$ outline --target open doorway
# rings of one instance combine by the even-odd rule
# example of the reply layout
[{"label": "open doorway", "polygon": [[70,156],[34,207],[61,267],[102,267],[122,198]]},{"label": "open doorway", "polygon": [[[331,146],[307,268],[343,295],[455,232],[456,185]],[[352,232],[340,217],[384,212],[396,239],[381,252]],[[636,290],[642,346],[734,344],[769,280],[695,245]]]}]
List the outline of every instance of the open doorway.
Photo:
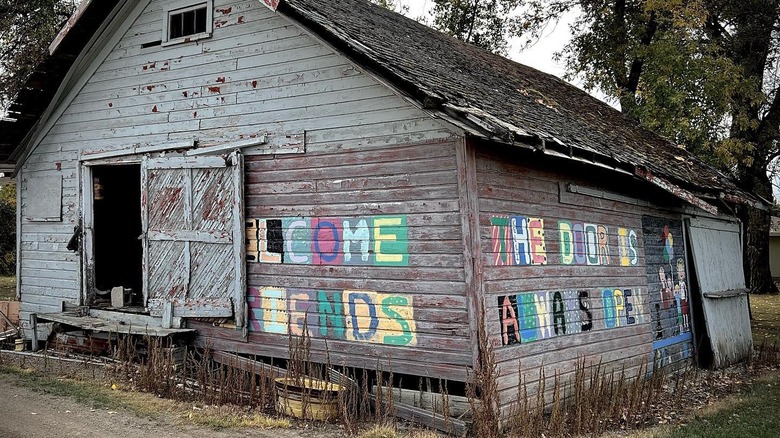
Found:
[{"label": "open doorway", "polygon": [[124,308],[143,307],[142,280],[142,242],[139,238],[142,232],[141,211],[141,169],[139,163],[128,165],[109,165],[92,167],[93,218],[92,219],[94,241],[94,272],[93,283],[96,293],[92,306],[111,306],[111,288],[120,287],[124,288],[123,303]]}]

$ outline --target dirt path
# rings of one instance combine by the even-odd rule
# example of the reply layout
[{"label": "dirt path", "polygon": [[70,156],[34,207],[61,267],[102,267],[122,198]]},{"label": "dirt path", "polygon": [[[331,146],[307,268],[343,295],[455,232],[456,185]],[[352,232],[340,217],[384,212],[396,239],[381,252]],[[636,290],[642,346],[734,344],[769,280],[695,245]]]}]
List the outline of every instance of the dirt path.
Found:
[{"label": "dirt path", "polygon": [[48,438],[53,436],[70,437],[120,438],[161,437],[181,438],[190,437],[221,437],[296,438],[319,436],[336,437],[331,433],[321,435],[310,430],[261,430],[245,429],[217,430],[201,427],[166,424],[153,419],[140,418],[124,410],[111,411],[104,409],[93,409],[68,397],[55,396],[38,392],[19,384],[16,376],[0,373],[0,437],[9,438]]}]

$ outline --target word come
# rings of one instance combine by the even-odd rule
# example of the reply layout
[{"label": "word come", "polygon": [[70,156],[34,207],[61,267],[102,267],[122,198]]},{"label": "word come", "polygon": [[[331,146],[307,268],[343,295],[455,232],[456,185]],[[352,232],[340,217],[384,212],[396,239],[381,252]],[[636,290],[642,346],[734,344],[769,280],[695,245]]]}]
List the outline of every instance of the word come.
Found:
[{"label": "word come", "polygon": [[415,346],[417,341],[412,297],[408,295],[380,293],[369,291],[350,290],[338,291],[315,290],[274,287],[249,288],[248,305],[250,312],[250,330],[259,332],[316,337],[402,346]]},{"label": "word come", "polygon": [[382,216],[378,217],[337,218],[308,218],[256,219],[248,221],[246,225],[247,256],[250,261],[281,264],[401,266],[409,266],[407,226],[406,216]]},{"label": "word come", "polygon": [[591,331],[594,327],[610,329],[644,322],[644,304],[638,290],[606,288],[600,291],[601,299],[600,308],[593,308],[591,301],[591,292],[587,290],[576,290],[523,293],[498,297],[499,321],[500,321],[502,345],[532,342],[557,336],[574,334]]}]

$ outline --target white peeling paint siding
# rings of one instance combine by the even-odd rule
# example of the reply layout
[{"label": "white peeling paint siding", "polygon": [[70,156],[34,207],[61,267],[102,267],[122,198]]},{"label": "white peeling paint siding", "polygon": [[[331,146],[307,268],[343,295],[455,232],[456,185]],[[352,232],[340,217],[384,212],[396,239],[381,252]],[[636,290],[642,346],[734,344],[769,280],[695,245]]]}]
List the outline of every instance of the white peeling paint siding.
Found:
[{"label": "white peeling paint siding", "polygon": [[[27,319],[30,313],[59,311],[62,301],[78,303],[80,295],[79,255],[65,249],[79,216],[78,177],[78,152],[117,149],[139,143],[156,143],[184,139],[198,139],[203,146],[268,133],[270,142],[305,131],[307,154],[384,147],[453,137],[453,132],[368,75],[332,49],[255,0],[214,0],[214,30],[211,38],[180,45],[141,47],[161,39],[164,0],[153,0],[131,26],[22,167],[22,182],[32,177],[62,176],[62,221],[42,223],[23,221],[21,258],[22,318]],[[33,188],[22,191],[22,207],[39,193]]]}]

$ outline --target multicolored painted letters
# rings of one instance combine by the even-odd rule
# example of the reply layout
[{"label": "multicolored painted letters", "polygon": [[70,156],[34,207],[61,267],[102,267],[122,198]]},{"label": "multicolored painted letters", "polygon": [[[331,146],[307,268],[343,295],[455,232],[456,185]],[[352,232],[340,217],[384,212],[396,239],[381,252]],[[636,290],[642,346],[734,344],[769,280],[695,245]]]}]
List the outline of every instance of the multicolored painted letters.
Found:
[{"label": "multicolored painted letters", "polygon": [[513,216],[509,217],[495,217],[491,219],[494,259],[495,265],[547,265],[547,260],[544,235],[544,223],[543,219],[520,216]]},{"label": "multicolored painted letters", "polygon": [[[617,241],[618,253],[616,258],[610,251],[610,239],[609,228],[603,225],[568,221],[557,221],[557,230],[559,239],[560,265],[611,265],[616,259],[620,266],[636,266],[638,262],[638,238],[635,230],[624,228],[617,228]],[[491,217],[492,252],[494,265],[499,266],[522,265],[548,265],[547,246],[545,240],[544,219],[521,216]]]},{"label": "multicolored painted letters", "polygon": [[362,265],[385,266],[409,266],[407,227],[406,216],[379,216],[374,217],[340,218],[304,218],[300,217],[276,219],[254,219],[246,222],[247,260],[263,263],[315,265]]},{"label": "multicolored painted letters", "polygon": [[591,292],[587,290],[576,290],[523,293],[498,297],[499,316],[503,345],[532,342],[553,337],[591,331],[596,323],[608,329],[641,323],[645,321],[644,298],[638,289],[620,289],[606,288],[599,291],[603,318],[594,318],[597,309],[591,305]]},{"label": "multicolored painted letters", "polygon": [[250,331],[269,333],[303,335],[306,329],[309,336],[316,337],[404,346],[414,346],[417,342],[412,295],[380,293],[372,291],[348,290],[341,291],[298,289],[278,287],[265,287],[259,289],[249,287],[248,298]]}]

